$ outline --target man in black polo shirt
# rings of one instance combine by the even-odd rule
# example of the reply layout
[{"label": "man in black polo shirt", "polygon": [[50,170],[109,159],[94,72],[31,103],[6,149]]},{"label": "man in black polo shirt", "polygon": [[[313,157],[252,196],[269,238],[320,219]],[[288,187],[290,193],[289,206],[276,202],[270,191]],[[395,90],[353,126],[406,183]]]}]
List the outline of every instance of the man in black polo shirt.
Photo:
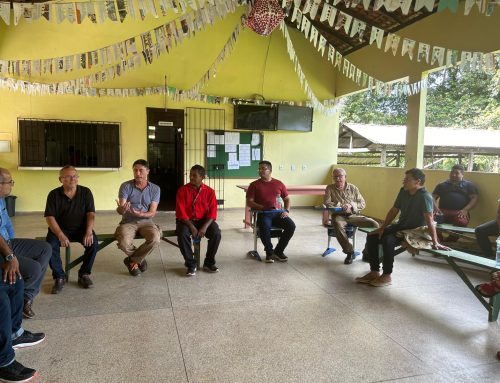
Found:
[{"label": "man in black polo shirt", "polygon": [[52,247],[52,256],[49,263],[55,283],[52,289],[52,294],[58,294],[63,289],[66,275],[63,269],[60,254],[60,247],[69,247],[71,241],[82,243],[85,249],[82,265],[78,273],[78,284],[84,288],[94,287],[90,277],[91,271],[98,248],[98,240],[93,230],[95,211],[93,196],[89,188],[78,185],[78,175],[76,169],[72,166],[67,165],[60,170],[59,177],[62,186],[51,191],[48,196],[44,215],[49,228],[46,239]]}]

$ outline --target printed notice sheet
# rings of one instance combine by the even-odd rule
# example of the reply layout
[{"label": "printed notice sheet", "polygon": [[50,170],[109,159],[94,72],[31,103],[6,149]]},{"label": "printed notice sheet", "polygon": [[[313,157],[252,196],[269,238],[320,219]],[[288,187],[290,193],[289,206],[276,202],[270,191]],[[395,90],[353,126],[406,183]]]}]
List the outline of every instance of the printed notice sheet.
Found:
[{"label": "printed notice sheet", "polygon": [[258,133],[252,133],[251,145],[254,146],[256,146],[260,144],[260,134]]},{"label": "printed notice sheet", "polygon": [[252,161],[260,161],[261,159],[260,152],[260,148],[252,148]]},{"label": "printed notice sheet", "polygon": [[240,144],[239,147],[239,162],[240,166],[250,166],[251,164],[251,157],[250,144]]},{"label": "printed notice sheet", "polygon": [[207,145],[207,158],[215,158],[216,156],[216,146],[214,145]]},{"label": "printed notice sheet", "polygon": [[240,168],[240,165],[238,161],[237,154],[238,153],[229,153],[228,156],[228,162],[227,166],[229,170],[236,170]]},{"label": "printed notice sheet", "polygon": [[238,132],[226,132],[224,136],[225,136],[225,144],[239,144],[240,142],[240,133]]},{"label": "printed notice sheet", "polygon": [[235,144],[230,144],[226,143],[225,146],[225,152],[228,153],[237,152],[237,145]]}]

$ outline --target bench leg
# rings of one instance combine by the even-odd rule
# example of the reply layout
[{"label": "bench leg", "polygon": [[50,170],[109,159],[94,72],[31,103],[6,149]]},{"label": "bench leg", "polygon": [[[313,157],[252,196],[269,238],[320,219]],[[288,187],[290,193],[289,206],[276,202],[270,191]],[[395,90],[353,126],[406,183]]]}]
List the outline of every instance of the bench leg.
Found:
[{"label": "bench leg", "polygon": [[500,294],[498,294],[490,298],[490,305],[489,316],[488,321],[493,322],[497,321],[500,310]]},{"label": "bench leg", "polygon": [[193,255],[195,259],[197,267],[198,270],[200,267],[200,241],[195,241],[197,242],[193,242]]},{"label": "bench leg", "polygon": [[65,248],[65,267],[66,283],[69,279],[69,276],[71,268],[70,264],[71,262],[71,247],[69,246]]}]

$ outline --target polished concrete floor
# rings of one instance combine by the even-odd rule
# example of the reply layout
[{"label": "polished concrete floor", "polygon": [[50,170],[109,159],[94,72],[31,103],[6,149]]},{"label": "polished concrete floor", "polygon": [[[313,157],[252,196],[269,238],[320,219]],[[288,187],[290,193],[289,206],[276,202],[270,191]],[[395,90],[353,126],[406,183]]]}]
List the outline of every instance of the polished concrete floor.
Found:
[{"label": "polished concrete floor", "polygon": [[[242,209],[221,211],[218,220],[224,234],[216,261],[222,272],[215,274],[200,272],[188,279],[179,250],[165,243],[149,257],[149,270],[139,277],[130,277],[122,261],[124,256],[113,244],[98,254],[92,276],[96,287],[86,291],[76,285],[76,269],[71,275],[70,282],[59,295],[50,295],[52,280],[49,271],[34,305],[36,319],[24,321],[24,326],[31,331],[45,331],[47,340],[39,346],[17,352],[18,361],[39,369],[43,382],[404,382],[500,382],[500,363],[494,356],[500,348],[500,334],[498,323],[488,323],[486,310],[445,262],[429,256],[412,257],[405,252],[396,258],[393,286],[378,288],[353,283],[354,278],[368,271],[368,265],[358,260],[350,266],[343,265],[344,256],[338,251],[325,258],[320,257],[326,246],[326,234],[317,211],[306,209],[294,209],[291,216],[297,223],[297,231],[287,250],[290,262],[269,264],[257,262],[246,255],[253,245],[251,232],[242,228]],[[46,229],[42,214],[18,214],[13,220],[18,238],[45,235]],[[97,233],[112,233],[119,219],[116,213],[97,213],[96,229]],[[157,221],[165,229],[174,228],[174,213],[159,213]],[[471,270],[469,274],[477,282],[487,279],[487,273]],[[364,245],[364,235],[359,233],[358,248]],[[74,245],[76,255],[82,247]]]}]

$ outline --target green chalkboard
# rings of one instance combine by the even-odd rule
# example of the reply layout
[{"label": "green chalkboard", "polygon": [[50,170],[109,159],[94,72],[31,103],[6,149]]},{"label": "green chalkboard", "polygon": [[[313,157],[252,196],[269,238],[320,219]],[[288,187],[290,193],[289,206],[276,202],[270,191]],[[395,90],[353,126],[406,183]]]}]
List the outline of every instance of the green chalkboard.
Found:
[{"label": "green chalkboard", "polygon": [[258,178],[258,163],[263,159],[263,136],[260,132],[222,131],[206,131],[206,155],[207,173],[209,177],[226,178]]}]

